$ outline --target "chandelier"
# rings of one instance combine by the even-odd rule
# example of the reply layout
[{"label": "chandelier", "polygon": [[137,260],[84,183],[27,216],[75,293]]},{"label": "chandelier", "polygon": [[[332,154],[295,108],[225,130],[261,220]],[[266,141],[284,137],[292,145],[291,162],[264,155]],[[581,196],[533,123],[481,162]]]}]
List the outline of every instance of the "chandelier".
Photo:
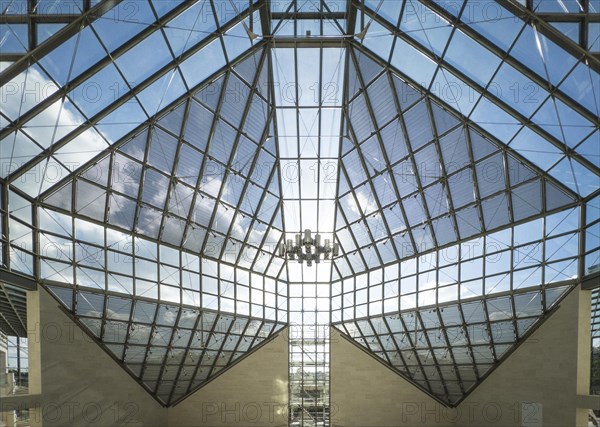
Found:
[{"label": "chandelier", "polygon": [[324,244],[321,246],[321,234],[316,234],[312,239],[312,234],[310,229],[306,229],[303,237],[300,233],[295,235],[295,241],[289,238],[286,243],[279,244],[279,256],[288,260],[295,260],[302,265],[306,260],[307,266],[311,266],[314,261],[317,265],[321,260],[321,255],[323,255],[323,260],[328,260],[339,255],[339,244],[334,241],[333,245],[329,239],[324,239]]}]

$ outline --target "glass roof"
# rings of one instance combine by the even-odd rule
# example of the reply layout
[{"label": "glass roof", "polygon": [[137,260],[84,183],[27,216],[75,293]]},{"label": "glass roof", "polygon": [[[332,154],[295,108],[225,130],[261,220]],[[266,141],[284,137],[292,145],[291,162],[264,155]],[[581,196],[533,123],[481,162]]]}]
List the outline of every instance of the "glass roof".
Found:
[{"label": "glass roof", "polygon": [[423,310],[406,310],[395,315],[375,316],[334,325],[353,340],[366,348],[401,375],[415,383],[424,391],[446,403],[455,406],[490,373],[501,359],[511,351],[517,342],[531,333],[540,322],[544,314],[571,286],[563,286],[525,292],[519,292],[512,295],[445,305]]},{"label": "glass roof", "polygon": [[[600,110],[600,91],[597,61],[585,55],[574,56],[549,38],[534,25],[528,24],[494,2],[489,5],[495,12],[492,18],[486,15],[485,4],[466,8],[444,7],[444,2],[436,2],[428,6],[416,0],[407,0],[401,8],[384,5],[384,11],[375,16],[372,11],[378,7],[375,1],[366,1],[365,19],[372,19],[372,33],[368,32],[362,44],[417,84],[448,103],[461,114],[469,118],[527,159],[557,179],[568,184],[578,195],[587,196],[598,189],[598,158],[596,154],[586,155],[588,145],[597,142]],[[385,35],[386,43],[378,42]]]},{"label": "glass roof", "polygon": [[[240,16],[233,14],[223,2],[215,2],[215,9],[207,2],[158,2],[138,2],[134,19],[122,18],[118,10],[111,9],[26,68],[18,71],[18,64],[8,68],[0,80],[5,101],[0,109],[2,126],[0,141],[2,147],[3,177],[18,169],[23,173],[39,173],[46,178],[40,187],[23,189],[28,195],[35,196],[45,190],[53,168],[62,177],[113,144],[130,131],[235,59],[253,45],[244,34],[243,25],[250,21],[247,12]],[[79,152],[75,163],[67,154],[73,151]],[[84,144],[85,150],[78,149]]]},{"label": "glass roof", "polygon": [[323,0],[309,1],[287,0],[277,0],[268,2],[270,9],[268,18],[270,22],[271,34],[279,36],[339,36],[345,34],[348,9],[348,0]]},{"label": "glass roof", "polygon": [[[448,406],[456,405],[536,327],[584,275],[596,272],[600,255],[600,153],[600,63],[593,52],[595,28],[587,29],[586,40],[574,40],[555,14],[577,13],[568,2],[478,2],[364,1],[149,1],[129,2],[66,2],[76,13],[55,13],[49,2],[0,2],[0,177],[4,267],[35,277],[103,347],[164,405],[176,403],[296,318],[322,323],[325,316],[350,339],[380,357],[384,363]],[[310,268],[279,258],[276,245],[307,228],[341,244],[339,258]],[[20,26],[26,21],[54,35],[38,40]],[[595,18],[592,2],[583,1],[583,16]],[[310,313],[296,305],[305,300]],[[328,354],[323,341],[318,353]]]},{"label": "glass roof", "polygon": [[597,22],[590,22],[589,17],[600,14],[600,5],[597,1],[591,0],[564,1],[560,0],[554,0],[546,1],[538,0],[531,2],[527,2],[523,0],[512,0],[531,12],[534,17],[538,19],[541,23],[552,27],[566,37],[578,44],[584,49],[597,56],[600,52],[600,24]]},{"label": "glass roof", "polygon": [[543,172],[531,166],[517,153],[507,152],[502,143],[490,135],[486,136],[434,99],[409,86],[393,72],[387,72],[361,51],[352,49],[348,83],[347,134],[342,149],[336,233],[345,254],[337,265],[340,275],[344,277],[439,247],[476,236],[537,215],[543,211],[553,211],[574,203],[575,199],[566,188],[542,178]]},{"label": "glass roof", "polygon": [[101,341],[104,347],[130,374],[139,379],[144,388],[165,405],[172,405],[216,376],[226,367],[244,356],[281,330],[284,325],[272,321],[202,310],[192,307],[146,301],[128,297],[103,295],[94,292],[78,291],[62,288],[49,287],[50,291],[69,309],[74,311],[79,325],[96,339]]}]

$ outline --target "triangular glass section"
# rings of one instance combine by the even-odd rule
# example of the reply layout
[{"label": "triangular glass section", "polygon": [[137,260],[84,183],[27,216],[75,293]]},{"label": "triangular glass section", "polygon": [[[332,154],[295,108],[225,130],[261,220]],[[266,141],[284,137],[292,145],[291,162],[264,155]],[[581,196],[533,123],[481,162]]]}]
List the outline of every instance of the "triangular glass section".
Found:
[{"label": "triangular glass section", "polygon": [[454,408],[479,384],[494,367],[501,363],[507,356],[532,330],[546,319],[552,307],[560,301],[575,285],[545,288],[545,307],[541,290],[530,290],[507,296],[472,299],[468,302],[442,304],[429,308],[404,310],[384,315],[374,315],[367,318],[332,323],[335,327],[354,343],[371,353],[387,366],[446,405]]},{"label": "triangular glass section", "polygon": [[54,286],[48,288],[54,297],[64,306],[80,327],[96,338],[98,344],[114,358],[123,368],[140,381],[145,390],[166,406],[171,406],[182,400],[230,367],[234,362],[258,349],[261,344],[278,334],[286,325],[274,321],[252,318],[248,316],[228,314],[165,302],[136,300],[129,296],[109,296],[101,291],[78,291],[71,288]]}]

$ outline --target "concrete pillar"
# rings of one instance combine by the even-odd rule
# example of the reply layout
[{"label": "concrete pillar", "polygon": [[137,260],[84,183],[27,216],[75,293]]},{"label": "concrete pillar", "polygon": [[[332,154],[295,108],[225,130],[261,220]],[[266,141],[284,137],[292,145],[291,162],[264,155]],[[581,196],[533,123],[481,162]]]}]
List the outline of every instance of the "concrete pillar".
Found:
[{"label": "concrete pillar", "polygon": [[9,427],[15,427],[16,425],[16,415],[15,411],[7,411],[9,412],[4,412],[0,413],[1,420],[4,426]]},{"label": "concrete pillar", "polygon": [[28,349],[29,383],[28,389],[30,394],[40,394],[42,391],[41,376],[41,352],[40,345],[41,337],[40,316],[40,310],[39,291],[27,291],[27,305]]},{"label": "concrete pillar", "polygon": [[[578,294],[577,345],[577,376],[576,391],[577,395],[582,396],[590,395],[591,369],[591,291],[581,290]],[[588,426],[589,407],[582,407],[576,409],[576,426]],[[581,399],[579,401],[586,401]]]},{"label": "concrete pillar", "polygon": [[3,349],[0,349],[0,390],[3,389],[6,383],[7,379],[6,380],[7,362],[7,353],[5,348],[1,348]]}]

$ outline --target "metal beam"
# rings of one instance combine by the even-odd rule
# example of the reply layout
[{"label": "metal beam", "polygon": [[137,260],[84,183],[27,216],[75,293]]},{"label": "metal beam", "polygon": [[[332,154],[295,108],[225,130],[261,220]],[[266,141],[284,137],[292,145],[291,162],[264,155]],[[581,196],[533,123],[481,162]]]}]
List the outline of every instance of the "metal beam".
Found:
[{"label": "metal beam", "polygon": [[37,284],[36,280],[32,277],[10,271],[4,268],[0,268],[0,282],[1,282],[29,291],[33,291],[37,290]]}]

